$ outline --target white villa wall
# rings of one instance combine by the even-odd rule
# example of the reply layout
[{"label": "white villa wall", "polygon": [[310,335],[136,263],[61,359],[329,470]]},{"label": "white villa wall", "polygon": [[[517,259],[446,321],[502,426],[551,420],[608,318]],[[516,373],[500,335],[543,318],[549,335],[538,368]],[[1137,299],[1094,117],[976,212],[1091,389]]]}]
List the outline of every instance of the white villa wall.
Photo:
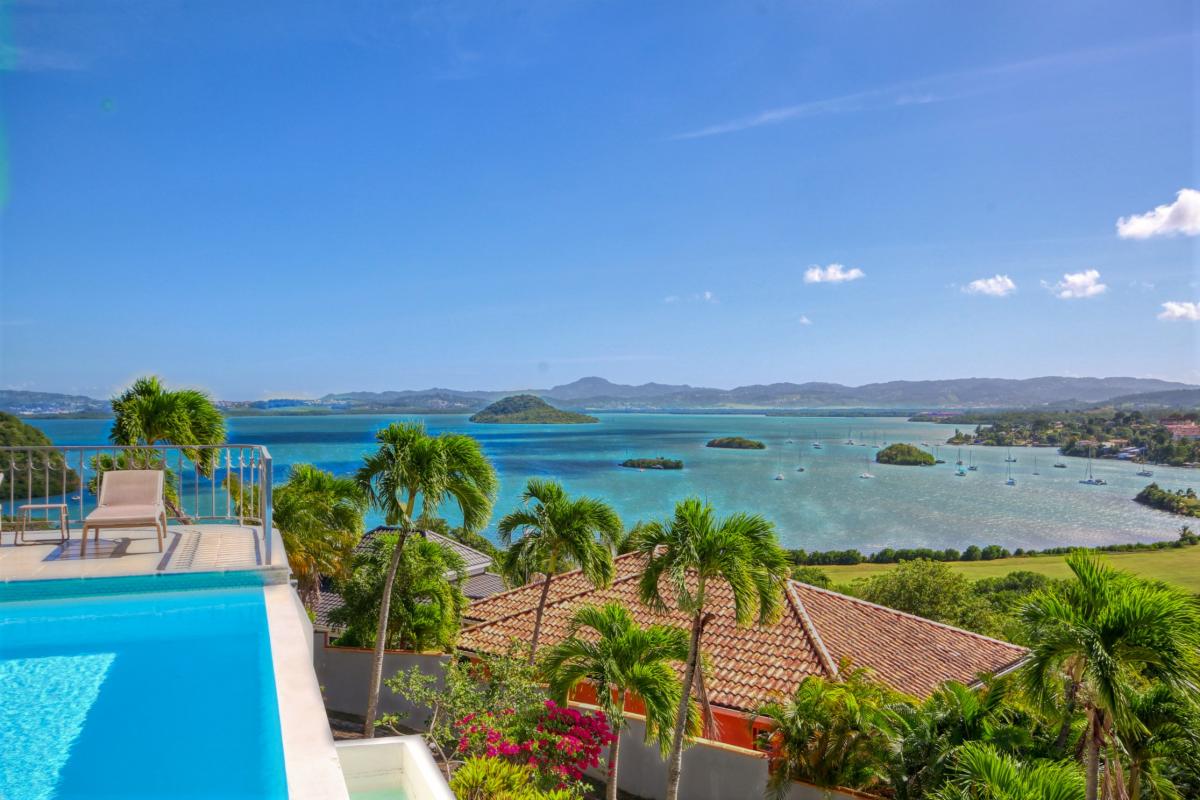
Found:
[{"label": "white villa wall", "polygon": [[[313,662],[327,710],[361,716],[365,715],[373,654],[371,650],[329,647],[324,632],[316,631],[313,637]],[[385,653],[383,674],[385,679],[418,665],[423,672],[436,677],[438,689],[444,686],[444,664],[450,659],[447,655],[411,653],[390,651]],[[423,730],[428,723],[430,708],[413,704],[391,692],[385,684],[380,693],[380,708],[382,713],[396,713],[404,715],[402,724],[414,730]]]},{"label": "white villa wall", "polygon": [[[685,750],[683,775],[680,796],[693,800],[758,800],[764,796],[768,773],[766,757],[741,749],[718,745],[698,744]],[[314,633],[314,664],[328,710],[362,716],[365,712],[372,654],[369,650],[329,647],[324,632]],[[622,737],[619,776],[621,789],[649,800],[661,800],[665,795],[666,765],[656,748],[643,743],[644,722],[631,716]],[[385,654],[384,678],[415,666],[436,677],[441,687],[444,665],[449,657],[444,655],[389,652]],[[383,712],[406,714],[405,726],[421,731],[428,722],[429,708],[416,706],[397,696],[384,686],[379,703]],[[787,800],[862,800],[865,795],[822,788],[796,783]],[[603,780],[603,762],[594,775]]]},{"label": "white villa wall", "polygon": [[[764,797],[768,774],[766,757],[743,750],[719,745],[697,744],[684,751],[680,796],[693,800],[758,800]],[[665,795],[667,769],[658,749],[643,742],[644,724],[641,720],[630,718],[621,740],[618,778],[621,789],[649,800],[661,800]],[[788,796],[788,800],[860,800],[864,795],[825,789],[797,782]],[[603,763],[595,776],[603,778]]]}]

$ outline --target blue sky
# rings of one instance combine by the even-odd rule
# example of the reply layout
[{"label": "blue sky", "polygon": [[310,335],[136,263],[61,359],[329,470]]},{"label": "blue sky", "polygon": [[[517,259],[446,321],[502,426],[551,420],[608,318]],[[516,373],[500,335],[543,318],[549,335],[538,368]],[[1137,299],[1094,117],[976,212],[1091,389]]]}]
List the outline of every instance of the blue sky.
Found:
[{"label": "blue sky", "polygon": [[719,386],[786,380],[865,381],[969,376],[1138,375],[1200,382],[1200,176],[1200,15],[1194,2],[427,3],[279,3],[9,0],[4,8],[1,104],[5,170],[0,241],[0,386],[104,395],[144,371],[233,398],[417,387],[504,388],[553,385],[587,375]]}]

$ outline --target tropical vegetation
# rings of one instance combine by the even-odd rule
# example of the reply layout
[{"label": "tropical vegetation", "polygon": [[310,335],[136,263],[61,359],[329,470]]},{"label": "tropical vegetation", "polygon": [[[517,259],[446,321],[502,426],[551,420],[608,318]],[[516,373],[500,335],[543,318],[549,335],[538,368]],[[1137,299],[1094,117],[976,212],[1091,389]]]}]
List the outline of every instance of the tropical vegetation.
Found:
[{"label": "tropical vegetation", "polygon": [[639,530],[635,545],[647,562],[639,583],[640,600],[654,610],[664,611],[673,606],[690,617],[689,648],[683,671],[681,698],[675,720],[669,756],[666,800],[677,800],[682,767],[682,750],[692,714],[692,692],[702,685],[701,650],[709,583],[726,582],[732,594],[736,621],[741,625],[769,625],[777,621],[782,613],[784,586],[790,572],[786,554],[778,545],[773,524],[758,515],[739,513],[718,519],[711,505],[695,497],[678,502],[670,519],[648,523]]},{"label": "tropical vegetation", "polygon": [[469,421],[476,423],[524,424],[575,424],[598,423],[599,419],[585,414],[557,409],[535,395],[523,394],[504,398],[493,403],[470,417]]},{"label": "tropical vegetation", "polygon": [[498,524],[498,532],[507,549],[500,564],[506,577],[516,585],[526,584],[536,574],[543,575],[530,646],[530,663],[536,658],[545,607],[553,578],[560,571],[577,568],[596,587],[607,586],[614,577],[613,551],[624,530],[620,518],[612,507],[600,500],[586,496],[576,498],[570,497],[559,482],[533,478],[529,480],[522,495],[523,506],[504,516]]},{"label": "tropical vegetation", "polygon": [[[218,465],[219,451],[214,446],[225,443],[225,420],[207,394],[195,389],[169,390],[156,375],[136,379],[130,387],[111,401],[114,418],[109,437],[114,445],[143,447],[147,449],[118,451],[117,455],[103,454],[92,458],[91,467],[97,474],[116,469],[156,469],[165,471],[164,502],[170,515],[179,519],[185,516],[169,466],[161,453],[152,449],[159,445],[182,446],[184,455],[202,476],[212,478]],[[89,483],[89,490],[96,493],[98,486],[94,477]]]},{"label": "tropical vegetation", "polygon": [[656,744],[664,756],[669,754],[675,713],[680,701],[681,687],[672,664],[686,661],[689,645],[687,632],[675,627],[655,624],[643,627],[638,624],[629,610],[616,602],[601,607],[585,606],[574,615],[568,637],[545,654],[541,669],[553,698],[562,704],[585,680],[591,688],[613,731],[607,759],[607,800],[617,800],[620,732],[624,729],[626,702],[638,703],[645,718],[645,737],[647,742]]},{"label": "tropical vegetation", "polygon": [[905,443],[894,443],[885,447],[878,452],[875,459],[877,463],[896,465],[931,466],[936,463],[934,455],[913,445]]},{"label": "tropical vegetation", "polygon": [[619,464],[623,467],[641,469],[680,470],[684,468],[683,460],[661,457],[653,458],[629,458]]},{"label": "tropical vegetation", "polygon": [[[310,464],[293,464],[286,482],[274,490],[272,497],[272,524],[280,533],[292,573],[297,582],[297,590],[306,607],[313,608],[320,597],[322,577],[338,580],[348,577],[352,552],[362,535],[366,498],[354,479],[335,476]],[[234,473],[226,476],[225,487],[241,513],[255,514],[259,504],[258,487],[244,485]]]},{"label": "tropical vegetation", "polygon": [[[19,500],[27,498],[61,494],[79,489],[80,483],[79,474],[69,467],[62,453],[58,451],[46,451],[32,457],[20,452],[0,454],[0,471],[4,476],[4,483],[0,485],[0,497],[12,497]],[[27,447],[50,447],[54,444],[43,432],[11,414],[0,412],[0,446]]]},{"label": "tropical vegetation", "polygon": [[419,507],[421,517],[434,517],[444,502],[458,507],[465,530],[478,531],[489,521],[497,487],[496,472],[477,441],[470,436],[448,433],[431,436],[420,423],[393,423],[376,433],[377,451],[366,456],[355,478],[372,506],[382,512],[388,525],[399,528],[385,573],[379,607],[363,735],[369,738],[374,736],[385,649],[387,644],[393,591],[408,537],[414,529]]},{"label": "tropical vegetation", "polygon": [[705,447],[725,449],[753,449],[757,450],[766,449],[766,444],[760,441],[738,436],[732,436],[730,437],[720,437],[709,440]]},{"label": "tropical vegetation", "polygon": [[1200,499],[1193,488],[1181,489],[1172,491],[1160,488],[1157,483],[1151,483],[1139,492],[1134,498],[1136,502],[1174,514],[1195,517],[1200,517]]},{"label": "tropical vegetation", "polygon": [[[447,547],[418,535],[402,538],[397,534],[376,534],[355,556],[348,576],[333,579],[333,587],[344,603],[329,613],[330,623],[344,630],[337,644],[355,647],[375,647],[379,628],[378,622],[384,597],[388,598],[385,648],[420,651],[449,651],[454,645],[467,601],[460,588],[465,576],[463,558]],[[396,565],[390,593],[385,595],[384,588],[397,548],[404,549]]]}]

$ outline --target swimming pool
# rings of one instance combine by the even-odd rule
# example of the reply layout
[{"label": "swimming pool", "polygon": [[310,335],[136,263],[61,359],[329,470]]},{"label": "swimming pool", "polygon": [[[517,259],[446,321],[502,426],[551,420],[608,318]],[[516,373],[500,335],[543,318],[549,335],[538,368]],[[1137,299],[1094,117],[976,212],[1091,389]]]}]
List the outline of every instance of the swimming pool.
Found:
[{"label": "swimming pool", "polygon": [[0,796],[8,800],[42,800],[80,798],[286,798],[287,790],[276,690],[262,587],[244,587],[75,596],[57,599],[0,602]]}]

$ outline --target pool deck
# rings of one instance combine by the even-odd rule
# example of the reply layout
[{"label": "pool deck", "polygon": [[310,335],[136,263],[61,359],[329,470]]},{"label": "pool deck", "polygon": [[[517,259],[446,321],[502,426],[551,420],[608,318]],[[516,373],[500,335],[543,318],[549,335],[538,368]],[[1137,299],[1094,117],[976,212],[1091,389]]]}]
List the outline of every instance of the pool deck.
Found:
[{"label": "pool deck", "polygon": [[18,545],[10,522],[5,521],[0,537],[0,581],[48,580],[243,570],[282,570],[286,579],[288,569],[283,544],[277,531],[273,531],[273,564],[267,566],[260,527],[234,524],[191,524],[173,523],[169,525],[163,552],[159,552],[154,527],[101,530],[98,545],[93,535],[89,537],[86,553],[81,555],[80,530],[72,529],[67,544],[61,544],[58,529],[29,531]]}]

